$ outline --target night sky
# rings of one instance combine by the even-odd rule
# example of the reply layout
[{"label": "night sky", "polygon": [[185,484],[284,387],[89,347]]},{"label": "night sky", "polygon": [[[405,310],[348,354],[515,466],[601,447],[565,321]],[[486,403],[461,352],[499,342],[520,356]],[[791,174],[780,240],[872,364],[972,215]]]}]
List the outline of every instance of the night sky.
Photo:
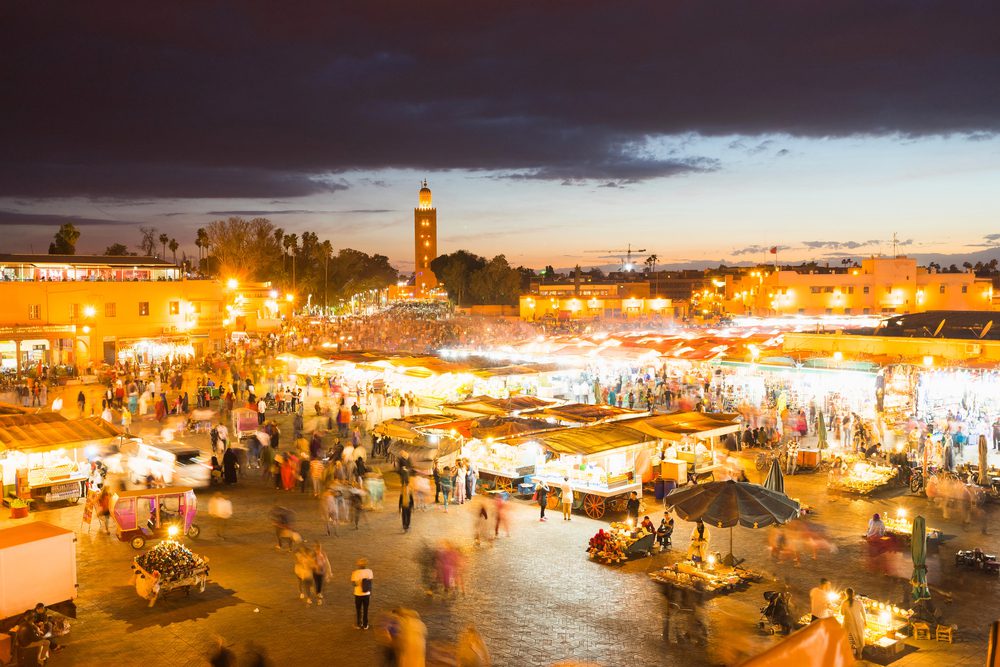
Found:
[{"label": "night sky", "polygon": [[997,246],[1000,231],[1000,3],[960,1],[605,2],[241,2],[142,3],[5,2],[0,27],[4,45],[0,166],[0,219],[6,251],[44,251],[59,222],[72,221],[83,230],[77,252],[99,252],[115,240],[136,246],[141,223],[175,236],[193,256],[195,228],[229,215],[265,216],[292,232],[312,230],[342,246],[387,254],[403,270],[411,270],[412,210],[421,178],[429,179],[438,209],[441,253],[463,248],[533,266],[611,263],[585,251],[633,244],[657,252],[662,263],[713,259],[760,260],[765,247],[779,244],[786,259],[886,252],[894,231],[910,252],[967,253]]}]

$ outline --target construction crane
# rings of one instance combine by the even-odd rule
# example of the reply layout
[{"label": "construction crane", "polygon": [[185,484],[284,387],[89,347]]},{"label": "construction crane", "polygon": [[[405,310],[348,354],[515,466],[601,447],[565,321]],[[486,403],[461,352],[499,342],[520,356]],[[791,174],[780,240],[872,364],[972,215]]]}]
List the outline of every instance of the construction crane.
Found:
[{"label": "construction crane", "polygon": [[[626,249],[596,250],[588,250],[583,252],[590,253],[605,253],[603,257],[612,259],[617,258],[622,264],[621,271],[634,271],[634,265],[632,259],[633,254],[639,255],[646,252],[646,249],[633,249],[629,243]],[[624,252],[624,258],[621,256]]]}]

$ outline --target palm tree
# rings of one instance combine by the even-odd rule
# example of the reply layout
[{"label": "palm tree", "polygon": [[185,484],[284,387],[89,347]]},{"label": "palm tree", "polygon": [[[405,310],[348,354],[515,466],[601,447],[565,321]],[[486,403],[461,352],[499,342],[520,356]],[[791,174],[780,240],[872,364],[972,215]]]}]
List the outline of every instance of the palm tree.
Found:
[{"label": "palm tree", "polygon": [[656,264],[658,260],[658,255],[654,253],[649,255],[646,259],[645,262],[648,272],[652,273],[654,278],[654,289],[653,293],[656,297],[658,290],[658,277],[656,274]]},{"label": "palm tree", "polygon": [[283,244],[286,250],[288,250],[292,260],[292,288],[295,289],[295,258],[297,250],[298,234],[287,234],[283,240]]},{"label": "palm tree", "polygon": [[176,252],[179,247],[179,244],[176,239],[170,239],[169,244],[169,248],[171,249],[173,256],[173,261],[176,266],[177,261]]},{"label": "palm tree", "polygon": [[159,240],[162,246],[162,255],[165,256],[166,248],[167,243],[169,242],[170,238],[167,234],[163,233],[159,235]]}]

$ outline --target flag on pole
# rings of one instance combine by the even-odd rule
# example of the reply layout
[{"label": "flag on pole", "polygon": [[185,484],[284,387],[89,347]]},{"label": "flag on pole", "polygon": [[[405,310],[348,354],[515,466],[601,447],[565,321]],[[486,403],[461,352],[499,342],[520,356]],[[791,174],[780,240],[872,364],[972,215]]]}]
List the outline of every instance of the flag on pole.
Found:
[{"label": "flag on pole", "polygon": [[777,246],[771,246],[769,250],[770,254],[774,254],[776,255],[778,250]]}]

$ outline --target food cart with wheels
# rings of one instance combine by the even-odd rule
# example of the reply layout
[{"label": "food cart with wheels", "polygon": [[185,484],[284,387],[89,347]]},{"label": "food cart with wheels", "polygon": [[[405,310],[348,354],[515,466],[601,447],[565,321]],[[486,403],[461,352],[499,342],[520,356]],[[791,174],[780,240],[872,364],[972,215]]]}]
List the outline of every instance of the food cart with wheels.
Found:
[{"label": "food cart with wheels", "polygon": [[601,519],[608,510],[623,511],[631,491],[642,496],[642,483],[636,471],[636,458],[654,442],[650,435],[616,422],[585,427],[561,429],[504,440],[507,444],[519,446],[533,441],[546,450],[546,460],[539,462],[531,478],[534,483],[544,480],[551,489],[548,498],[549,506],[555,508],[561,502],[559,488],[567,476],[574,491],[574,509],[582,509],[590,518]]},{"label": "food cart with wheels", "polygon": [[161,488],[124,491],[113,494],[111,504],[111,514],[116,526],[116,535],[120,541],[128,542],[134,549],[141,549],[149,539],[185,536],[196,538],[200,533],[199,527],[193,523],[197,510],[197,500],[191,487],[165,487]]},{"label": "food cart with wheels", "polygon": [[6,500],[13,497],[47,503],[63,501],[74,503],[86,495],[85,482],[89,476],[88,449],[92,447],[94,451],[119,440],[120,430],[97,417],[68,420],[57,413],[16,414],[0,414],[0,468],[3,480],[3,495]]},{"label": "food cart with wheels", "polygon": [[183,590],[188,596],[192,588],[203,593],[207,584],[209,571],[208,558],[195,554],[175,540],[164,540],[145,553],[135,557],[132,566],[135,587],[138,595],[147,600],[149,608],[154,606],[159,597],[172,590]]}]

